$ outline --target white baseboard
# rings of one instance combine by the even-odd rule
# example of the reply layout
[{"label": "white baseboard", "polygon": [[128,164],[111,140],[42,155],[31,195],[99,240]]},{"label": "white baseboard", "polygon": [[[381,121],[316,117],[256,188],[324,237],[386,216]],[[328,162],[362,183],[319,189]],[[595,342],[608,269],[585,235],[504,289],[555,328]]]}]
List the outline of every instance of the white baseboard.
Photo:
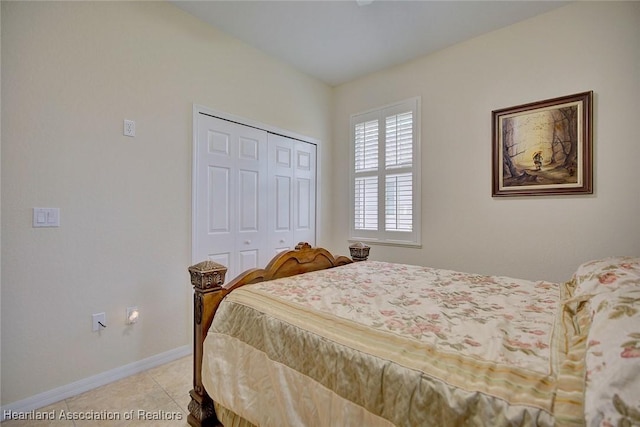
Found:
[{"label": "white baseboard", "polygon": [[184,346],[143,359],[69,384],[50,390],[4,406],[0,407],[0,421],[4,421],[6,413],[18,412],[22,413],[31,411],[42,408],[57,402],[112,382],[147,370],[192,354],[192,346]]}]

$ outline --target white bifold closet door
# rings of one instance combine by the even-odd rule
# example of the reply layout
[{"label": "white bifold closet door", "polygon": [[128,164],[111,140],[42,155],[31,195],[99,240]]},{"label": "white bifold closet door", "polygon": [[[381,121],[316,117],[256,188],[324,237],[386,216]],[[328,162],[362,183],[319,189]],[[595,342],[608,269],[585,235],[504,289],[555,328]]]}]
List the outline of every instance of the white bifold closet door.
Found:
[{"label": "white bifold closet door", "polygon": [[269,196],[268,209],[268,247],[272,256],[284,250],[293,249],[297,243],[303,241],[315,246],[315,232],[316,146],[312,144],[270,133],[268,137],[268,192]]},{"label": "white bifold closet door", "polygon": [[194,211],[193,254],[194,262],[210,259],[228,267],[227,281],[249,268],[264,267],[274,255],[283,250],[292,249],[300,240],[315,244],[316,161],[316,145],[200,113],[197,117],[197,133],[194,160]]}]

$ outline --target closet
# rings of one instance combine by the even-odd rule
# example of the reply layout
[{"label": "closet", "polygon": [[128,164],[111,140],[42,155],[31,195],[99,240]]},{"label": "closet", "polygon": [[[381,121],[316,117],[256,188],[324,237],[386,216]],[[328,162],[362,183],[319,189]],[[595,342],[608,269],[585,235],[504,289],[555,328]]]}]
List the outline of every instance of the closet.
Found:
[{"label": "closet", "polygon": [[291,249],[300,241],[306,241],[315,246],[316,196],[316,144],[257,127],[229,120],[194,110],[193,239],[193,263],[209,259],[228,267],[227,280],[250,268],[263,267],[280,251]]}]

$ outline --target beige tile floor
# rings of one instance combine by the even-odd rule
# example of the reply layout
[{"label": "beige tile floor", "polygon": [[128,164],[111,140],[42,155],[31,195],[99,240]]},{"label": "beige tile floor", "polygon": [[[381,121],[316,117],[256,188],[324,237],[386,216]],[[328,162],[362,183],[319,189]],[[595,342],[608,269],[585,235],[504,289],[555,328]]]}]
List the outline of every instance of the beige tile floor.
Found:
[{"label": "beige tile floor", "polygon": [[[44,426],[67,426],[71,427],[92,426],[107,426],[111,427],[140,426],[185,427],[188,413],[187,407],[190,400],[188,393],[192,386],[192,360],[189,356],[152,369],[114,382],[61,401],[35,411],[40,413],[55,414],[55,420],[8,420],[1,423],[1,427]],[[82,416],[84,414],[96,414],[103,417],[119,417],[119,420],[84,420],[62,419]]]}]

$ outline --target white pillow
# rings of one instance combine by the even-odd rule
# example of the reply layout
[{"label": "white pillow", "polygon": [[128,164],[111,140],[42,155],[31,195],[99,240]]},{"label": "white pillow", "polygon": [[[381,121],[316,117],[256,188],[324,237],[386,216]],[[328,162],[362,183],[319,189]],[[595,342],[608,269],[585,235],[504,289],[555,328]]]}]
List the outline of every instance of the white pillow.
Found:
[{"label": "white pillow", "polygon": [[590,295],[594,295],[615,290],[627,286],[640,286],[640,258],[632,257],[611,257],[597,260],[585,263],[578,267],[573,276],[573,280],[575,287],[573,295],[574,297]]}]

